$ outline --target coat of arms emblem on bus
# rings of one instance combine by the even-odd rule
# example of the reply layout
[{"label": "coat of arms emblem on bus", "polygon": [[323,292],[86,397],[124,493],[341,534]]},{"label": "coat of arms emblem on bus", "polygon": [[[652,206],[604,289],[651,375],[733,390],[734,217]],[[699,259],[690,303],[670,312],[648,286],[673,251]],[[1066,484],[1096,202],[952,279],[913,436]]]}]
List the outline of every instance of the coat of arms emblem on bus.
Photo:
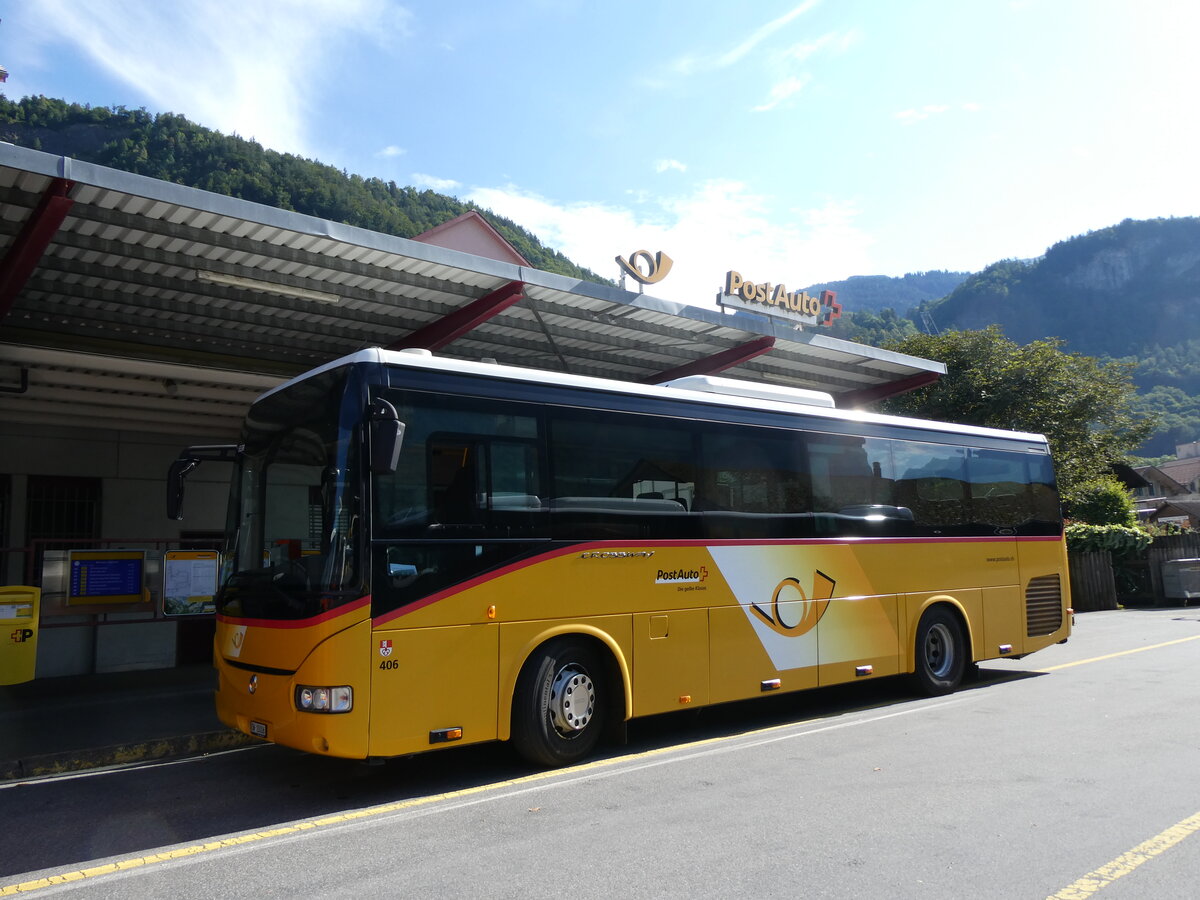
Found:
[{"label": "coat of arms emblem on bus", "polygon": [[381,639],[379,646],[379,654],[383,657],[391,656],[393,649],[392,639]]}]

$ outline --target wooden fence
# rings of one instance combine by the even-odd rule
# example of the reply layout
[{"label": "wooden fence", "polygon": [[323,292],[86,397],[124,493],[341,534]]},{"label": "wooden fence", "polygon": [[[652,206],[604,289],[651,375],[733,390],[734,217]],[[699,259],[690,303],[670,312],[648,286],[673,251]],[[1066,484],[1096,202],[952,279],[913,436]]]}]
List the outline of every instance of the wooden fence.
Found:
[{"label": "wooden fence", "polygon": [[1110,553],[1106,551],[1068,554],[1073,608],[1078,612],[1118,609],[1118,592],[1123,603],[1135,605],[1163,605],[1168,602],[1165,597],[1162,580],[1162,563],[1168,560],[1200,558],[1200,533],[1158,537],[1147,550],[1135,557],[1120,559],[1115,564]]},{"label": "wooden fence", "polygon": [[1072,606],[1076,612],[1084,612],[1118,609],[1116,584],[1111,555],[1108,551],[1069,553],[1069,566]]}]

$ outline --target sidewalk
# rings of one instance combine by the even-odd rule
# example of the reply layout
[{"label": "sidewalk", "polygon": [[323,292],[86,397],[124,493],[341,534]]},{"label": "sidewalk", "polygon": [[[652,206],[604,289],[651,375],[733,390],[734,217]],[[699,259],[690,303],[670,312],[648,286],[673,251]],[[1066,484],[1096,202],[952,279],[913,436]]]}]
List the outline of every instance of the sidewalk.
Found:
[{"label": "sidewalk", "polygon": [[170,669],[50,678],[0,688],[0,781],[57,774],[103,766],[218,751],[252,743],[253,739],[224,727],[215,716],[212,694],[216,672],[208,665]]}]

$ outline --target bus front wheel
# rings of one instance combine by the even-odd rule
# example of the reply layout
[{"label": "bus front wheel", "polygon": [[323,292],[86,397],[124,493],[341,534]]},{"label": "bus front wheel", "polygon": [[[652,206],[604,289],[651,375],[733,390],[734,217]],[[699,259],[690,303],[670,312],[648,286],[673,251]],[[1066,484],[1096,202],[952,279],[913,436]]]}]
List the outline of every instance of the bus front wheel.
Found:
[{"label": "bus front wheel", "polygon": [[587,757],[596,747],[603,729],[607,699],[605,695],[604,671],[594,650],[579,639],[560,638],[549,642],[535,652],[526,663],[517,682],[513,706],[512,741],[518,752],[529,761],[545,766],[560,766],[575,763]]},{"label": "bus front wheel", "polygon": [[914,680],[920,691],[929,696],[943,695],[954,691],[961,683],[968,664],[966,643],[961,623],[955,614],[944,606],[930,608],[921,618],[916,634]]}]

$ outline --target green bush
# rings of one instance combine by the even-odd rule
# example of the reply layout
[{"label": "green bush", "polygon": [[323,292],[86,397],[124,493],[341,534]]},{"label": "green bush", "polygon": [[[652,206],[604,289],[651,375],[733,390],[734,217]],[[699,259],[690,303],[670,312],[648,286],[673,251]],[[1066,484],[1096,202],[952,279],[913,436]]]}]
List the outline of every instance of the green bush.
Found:
[{"label": "green bush", "polygon": [[1065,530],[1068,550],[1074,552],[1110,551],[1114,557],[1132,556],[1147,548],[1153,540],[1152,536],[1141,528],[1116,525],[1095,525],[1083,523],[1074,523],[1067,526]]},{"label": "green bush", "polygon": [[1113,525],[1131,527],[1137,524],[1136,508],[1130,492],[1118,479],[1110,475],[1102,475],[1082,482],[1064,494],[1063,499],[1067,517],[1076,521],[1094,525]]}]

